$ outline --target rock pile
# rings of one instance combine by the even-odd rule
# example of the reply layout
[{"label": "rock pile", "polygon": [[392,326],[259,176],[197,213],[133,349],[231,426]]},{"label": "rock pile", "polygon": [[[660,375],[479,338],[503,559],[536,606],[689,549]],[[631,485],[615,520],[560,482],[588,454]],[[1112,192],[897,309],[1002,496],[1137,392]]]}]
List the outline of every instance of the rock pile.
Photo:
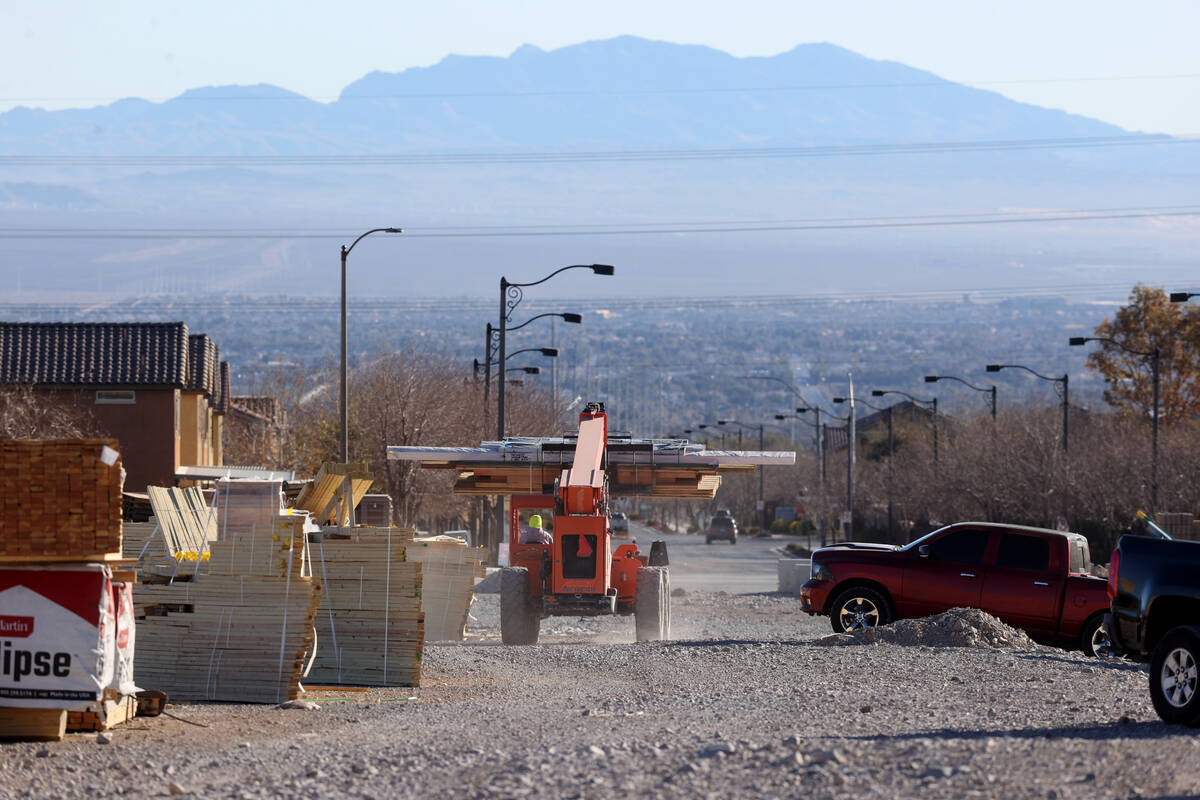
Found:
[{"label": "rock pile", "polygon": [[966,608],[955,608],[943,613],[925,618],[901,620],[886,626],[865,629],[851,633],[835,634],[817,640],[815,644],[826,646],[886,643],[904,646],[954,647],[984,647],[1028,650],[1038,647],[1023,631],[1010,627],[995,617],[978,609]]}]

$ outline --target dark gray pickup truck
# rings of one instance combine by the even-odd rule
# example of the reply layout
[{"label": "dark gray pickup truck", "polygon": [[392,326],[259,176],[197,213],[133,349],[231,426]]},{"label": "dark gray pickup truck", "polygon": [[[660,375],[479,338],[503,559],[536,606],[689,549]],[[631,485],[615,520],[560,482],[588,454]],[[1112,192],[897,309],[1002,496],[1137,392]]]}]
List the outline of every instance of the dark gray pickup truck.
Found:
[{"label": "dark gray pickup truck", "polygon": [[[1110,561],[1108,590],[1111,601],[1111,617],[1106,620],[1114,649],[1136,658],[1150,658],[1149,688],[1155,709],[1164,722],[1200,726],[1200,693],[1198,683],[1200,664],[1200,542],[1170,540],[1164,533],[1158,538],[1128,535],[1120,539]],[[1150,522],[1152,532],[1161,531]]]}]

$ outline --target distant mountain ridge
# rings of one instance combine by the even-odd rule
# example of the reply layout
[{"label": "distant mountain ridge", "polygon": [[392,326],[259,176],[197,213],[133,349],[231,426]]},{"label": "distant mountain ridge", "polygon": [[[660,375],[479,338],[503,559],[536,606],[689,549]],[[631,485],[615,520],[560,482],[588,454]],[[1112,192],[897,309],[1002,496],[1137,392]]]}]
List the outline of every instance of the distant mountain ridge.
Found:
[{"label": "distant mountain ridge", "polygon": [[373,72],[347,86],[335,103],[320,103],[271,85],[196,88],[161,104],[131,98],[98,108],[55,111],[19,108],[0,114],[0,153],[98,155],[289,155],[467,149],[777,146],[803,144],[1109,136],[1125,132],[1107,123],[1009,100],[996,93],[963,86],[899,63],[873,60],[831,44],[805,44],[775,56],[739,58],[708,47],[674,44],[624,36],[545,51],[526,44],[506,58],[450,55],[435,65],[395,73]]}]

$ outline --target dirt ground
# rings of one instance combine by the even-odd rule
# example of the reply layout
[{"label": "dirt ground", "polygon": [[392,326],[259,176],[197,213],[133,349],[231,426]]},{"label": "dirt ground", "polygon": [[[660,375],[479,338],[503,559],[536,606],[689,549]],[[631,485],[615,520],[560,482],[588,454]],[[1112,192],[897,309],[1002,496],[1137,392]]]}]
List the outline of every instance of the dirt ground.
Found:
[{"label": "dirt ground", "polygon": [[1185,797],[1200,792],[1200,739],[1193,731],[1161,725],[1149,704],[1145,668],[1017,642],[1009,647],[829,643],[828,620],[802,615],[793,598],[769,593],[739,594],[689,592],[674,601],[674,641],[635,645],[630,618],[547,619],[539,645],[507,648],[499,643],[497,595],[478,595],[468,642],[428,645],[421,688],[312,693],[317,710],[287,710],[261,706],[177,705],[168,709],[178,717],[141,718],[114,730],[111,744],[81,733],[55,744],[0,744],[0,797],[195,796],[214,797],[669,797],[999,797],[1010,798]]}]

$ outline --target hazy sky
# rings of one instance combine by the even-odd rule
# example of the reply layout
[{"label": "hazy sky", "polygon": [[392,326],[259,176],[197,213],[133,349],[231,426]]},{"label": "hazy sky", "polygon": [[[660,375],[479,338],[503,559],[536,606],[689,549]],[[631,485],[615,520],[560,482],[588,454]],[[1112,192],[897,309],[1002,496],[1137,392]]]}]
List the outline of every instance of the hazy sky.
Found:
[{"label": "hazy sky", "polygon": [[1002,3],[965,0],[724,0],[614,0],[586,3],[557,0],[507,0],[503,2],[356,0],[329,2],[242,0],[169,1],[159,0],[1,0],[0,5],[0,111],[19,104],[52,108],[91,106],[130,96],[164,99],[197,86],[267,82],[319,99],[332,99],[348,83],[372,70],[394,71],[435,63],[449,53],[506,55],[525,42],[550,49],[586,40],[629,34],[681,43],[704,44],[737,55],[772,55],[807,42],[829,41],[873,58],[890,59],[1029,102],[1085,114],[1132,129],[1183,134],[1200,134],[1200,45],[1200,4],[1191,0],[1008,0]]}]

